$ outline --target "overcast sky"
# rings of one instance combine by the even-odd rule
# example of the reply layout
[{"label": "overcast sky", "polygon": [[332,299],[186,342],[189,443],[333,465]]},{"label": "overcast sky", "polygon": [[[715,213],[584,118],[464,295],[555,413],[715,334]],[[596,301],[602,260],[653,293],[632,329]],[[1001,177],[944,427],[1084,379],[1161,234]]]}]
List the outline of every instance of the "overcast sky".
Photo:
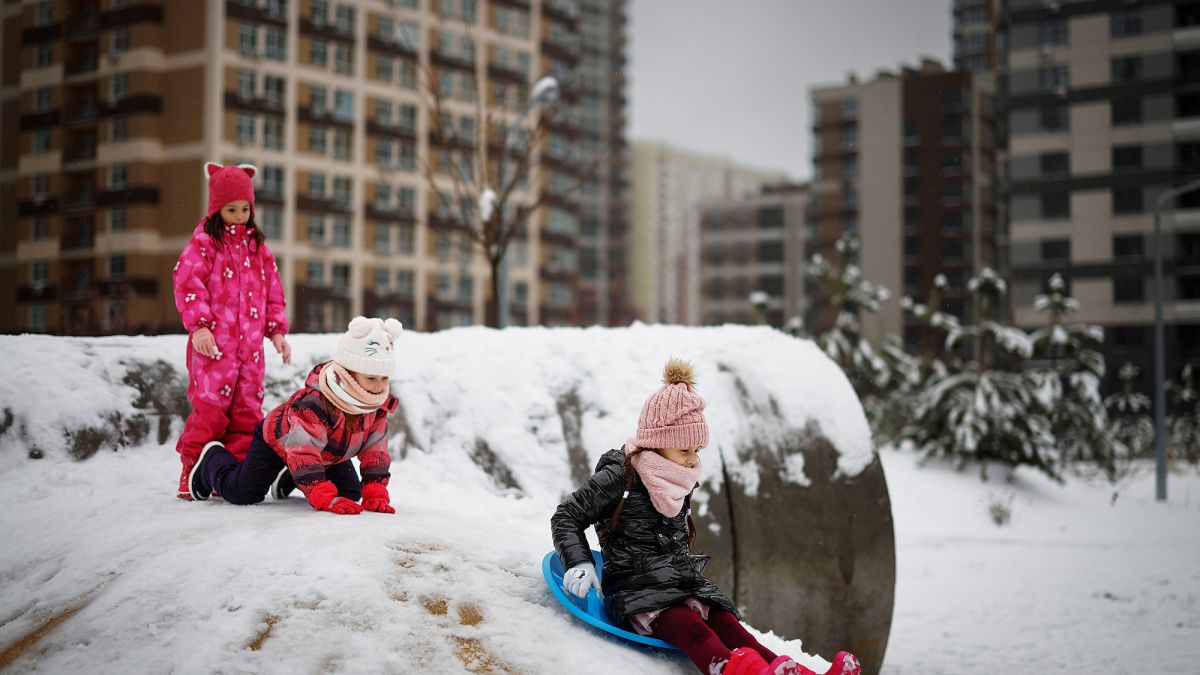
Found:
[{"label": "overcast sky", "polygon": [[924,54],[948,63],[950,48],[951,0],[629,0],[629,137],[664,140],[683,148],[731,157],[739,162],[761,168],[783,170],[796,179],[811,176],[809,87],[843,82],[851,71],[869,80],[880,67],[895,70],[902,64],[916,65]]}]

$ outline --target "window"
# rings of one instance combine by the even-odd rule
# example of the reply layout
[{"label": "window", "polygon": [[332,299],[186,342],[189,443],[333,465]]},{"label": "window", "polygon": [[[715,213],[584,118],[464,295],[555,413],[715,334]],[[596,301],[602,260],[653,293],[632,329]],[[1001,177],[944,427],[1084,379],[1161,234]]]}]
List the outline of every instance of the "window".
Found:
[{"label": "window", "polygon": [[345,129],[337,129],[334,133],[333,156],[338,160],[347,161],[351,159],[351,142],[350,131]]},{"label": "window", "polygon": [[1126,261],[1141,260],[1143,257],[1144,237],[1141,235],[1113,235],[1113,259],[1116,261]]},{"label": "window", "polygon": [[52,105],[53,94],[51,88],[47,87],[43,87],[36,90],[34,101],[34,112],[43,112],[49,110]]},{"label": "window", "polygon": [[324,174],[314,173],[308,176],[309,181],[308,186],[308,195],[314,198],[325,199],[325,178]]},{"label": "window", "polygon": [[39,129],[34,132],[32,140],[32,154],[37,155],[47,154],[50,150],[51,146],[51,137],[49,129]]},{"label": "window", "polygon": [[280,210],[275,208],[264,208],[259,209],[257,216],[261,217],[262,230],[265,237],[272,240],[280,240],[282,237],[282,214]]},{"label": "window", "polygon": [[35,201],[45,200],[49,194],[49,186],[50,182],[48,174],[37,174],[33,177],[32,184],[32,196]]},{"label": "window", "polygon": [[1136,125],[1142,123],[1142,106],[1140,97],[1134,96],[1117,96],[1112,99],[1111,106],[1111,122],[1113,127]]},{"label": "window", "polygon": [[459,298],[461,302],[469,304],[473,302],[474,290],[474,281],[472,277],[468,275],[462,275],[459,279]]},{"label": "window", "polygon": [[128,27],[119,27],[113,29],[112,42],[112,51],[117,54],[124,53],[130,49],[130,31]]},{"label": "window", "polygon": [[380,56],[376,62],[375,78],[384,81],[391,82],[393,78],[393,69],[394,61],[391,57]]},{"label": "window", "polygon": [[949,232],[962,232],[969,228],[971,220],[970,214],[962,210],[951,210],[945,212],[943,219],[943,229]]},{"label": "window", "polygon": [[286,17],[286,0],[265,0],[265,6],[267,15],[273,18],[279,18],[281,19]]},{"label": "window", "polygon": [[255,140],[255,134],[256,116],[250,113],[238,112],[237,123],[236,136],[238,144],[252,144]]},{"label": "window", "polygon": [[47,26],[53,22],[53,14],[54,4],[53,0],[43,0],[37,4],[35,12],[35,27]]},{"label": "window", "polygon": [[113,164],[110,169],[109,185],[110,189],[123,189],[127,186],[128,172],[127,164]]},{"label": "window", "polygon": [[128,95],[130,79],[129,73],[118,73],[113,75],[110,86],[110,92],[112,100],[119,100]]},{"label": "window", "polygon": [[283,29],[277,28],[268,28],[266,31],[266,58],[274,60],[283,61],[287,59],[286,39],[286,35]]},{"label": "window", "polygon": [[336,119],[347,121],[353,121],[354,113],[354,96],[353,92],[339,89],[335,91],[335,105],[333,114]]},{"label": "window", "polygon": [[35,59],[36,67],[41,68],[50,67],[53,63],[53,47],[52,43],[42,43],[37,46]]},{"label": "window", "polygon": [[391,166],[393,161],[393,143],[389,140],[379,140],[376,146],[376,157],[378,164],[385,168]]},{"label": "window", "polygon": [[1140,35],[1143,31],[1141,12],[1137,9],[1118,9],[1111,12],[1111,37],[1116,38]]},{"label": "window", "polygon": [[1043,67],[1038,70],[1038,75],[1039,87],[1044,90],[1050,91],[1065,90],[1068,85],[1068,71],[1067,66],[1061,65]]},{"label": "window", "polygon": [[319,25],[324,25],[328,23],[328,4],[327,0],[313,0],[311,8],[311,19],[314,24]]},{"label": "window", "polygon": [[322,40],[314,40],[310,45],[309,61],[314,65],[323,67],[328,65],[328,46],[326,42]]},{"label": "window", "polygon": [[325,273],[323,261],[313,260],[307,261],[307,274],[308,280],[311,285],[324,285]]},{"label": "window", "polygon": [[284,183],[284,172],[283,167],[275,165],[266,165],[263,169],[263,183],[262,192],[274,195],[282,195]]},{"label": "window", "polygon": [[[391,277],[391,271],[385,268],[376,268],[373,275],[374,279],[374,288],[377,293],[385,293],[389,290]],[[376,234],[382,233],[386,240],[387,228],[380,228]],[[377,250],[386,251],[386,246],[380,249],[377,239]]]},{"label": "window", "polygon": [[843,173],[846,178],[853,179],[858,177],[858,162],[857,157],[847,157],[843,162]]},{"label": "window", "polygon": [[33,286],[40,288],[44,287],[48,282],[48,262],[45,260],[33,260],[30,266],[30,281]]},{"label": "window", "polygon": [[1143,190],[1141,186],[1119,186],[1112,189],[1112,206],[1114,214],[1137,214],[1143,212]]},{"label": "window", "polygon": [[1043,262],[1065,263],[1070,261],[1070,241],[1067,239],[1049,239],[1040,241],[1041,257]]},{"label": "window", "polygon": [[237,79],[238,91],[238,96],[245,100],[254,99],[256,91],[256,73],[252,70],[239,70]]},{"label": "window", "polygon": [[33,216],[31,231],[31,239],[35,241],[45,240],[49,238],[49,217],[43,214]]},{"label": "window", "polygon": [[126,140],[128,136],[128,119],[123,115],[114,115],[111,121],[111,142],[122,142]]},{"label": "window", "polygon": [[332,245],[344,248],[349,247],[350,243],[350,222],[348,218],[344,216],[338,216],[333,219],[332,230]]},{"label": "window", "polygon": [[1066,105],[1060,104],[1042,105],[1040,112],[1041,129],[1045,131],[1062,131],[1067,129],[1069,125],[1068,109]]},{"label": "window", "polygon": [[398,127],[415,132],[417,124],[417,111],[415,106],[407,104],[401,104],[398,109],[399,114]]},{"label": "window", "polygon": [[333,184],[333,199],[341,206],[349,206],[351,202],[351,179],[343,176],[334,177]]},{"label": "window", "polygon": [[400,68],[399,83],[402,88],[414,90],[417,88],[417,66],[414,61],[407,59],[400,60]]},{"label": "window", "polygon": [[412,212],[416,211],[416,194],[414,189],[410,187],[400,187],[398,191],[398,195],[399,209]]},{"label": "window", "polygon": [[1143,156],[1143,148],[1139,145],[1137,146],[1126,146],[1114,147],[1112,151],[1112,167],[1114,172],[1118,171],[1139,170],[1142,168]]},{"label": "window", "polygon": [[1111,79],[1114,84],[1121,84],[1134,82],[1140,79],[1142,74],[1142,62],[1140,57],[1136,56],[1113,58],[1111,62]]},{"label": "window", "polygon": [[402,224],[396,228],[396,249],[399,254],[410,255],[415,251],[415,232],[413,226]]},{"label": "window", "polygon": [[1067,19],[1063,17],[1056,17],[1040,21],[1039,28],[1039,45],[1044,47],[1047,46],[1062,46],[1068,44],[1068,37],[1069,31]]},{"label": "window", "polygon": [[325,115],[327,106],[327,96],[325,88],[320,86],[314,86],[310,88],[309,97],[309,104],[311,112],[315,115]]},{"label": "window", "polygon": [[1054,191],[1041,194],[1041,217],[1044,219],[1066,219],[1070,217],[1070,193],[1067,191]]},{"label": "window", "polygon": [[412,270],[398,270],[396,274],[396,282],[395,289],[398,294],[411,297],[414,290],[414,274]]},{"label": "window", "polygon": [[124,279],[126,272],[126,255],[117,254],[109,257],[109,266],[108,275],[110,279]]},{"label": "window", "polygon": [[264,98],[266,102],[275,107],[279,108],[283,108],[285,103],[286,81],[281,77],[270,75],[266,75],[263,80]]},{"label": "window", "polygon": [[263,132],[263,146],[268,149],[283,150],[283,123],[282,119],[272,116],[268,116],[264,119]]},{"label": "window", "polygon": [[339,44],[335,48],[334,67],[335,73],[351,75],[353,71],[353,63],[349,46],[343,44]]},{"label": "window", "polygon": [[322,127],[309,127],[309,148],[312,153],[323,155],[326,153],[326,130]]},{"label": "window", "polygon": [[1043,177],[1054,178],[1064,178],[1069,176],[1070,172],[1069,154],[1065,153],[1043,153],[1040,157],[1040,172]]},{"label": "window", "polygon": [[843,144],[845,148],[850,149],[856,148],[858,144],[858,128],[853,126],[843,129]]},{"label": "window", "polygon": [[951,239],[943,242],[943,258],[950,261],[959,261],[963,259],[965,249],[963,240],[959,239]]},{"label": "window", "polygon": [[239,48],[242,54],[253,55],[257,55],[257,32],[254,24],[243,23],[239,25]]},{"label": "window", "polygon": [[842,116],[847,119],[856,119],[858,116],[859,106],[857,98],[848,98],[843,101],[842,108]]},{"label": "window", "polygon": [[109,231],[113,233],[126,231],[127,227],[127,210],[123,207],[114,207],[109,214]]},{"label": "window", "polygon": [[1144,294],[1145,278],[1139,274],[1117,274],[1112,277],[1113,291],[1113,304],[1123,304],[1140,303],[1144,301],[1145,293]]},{"label": "window", "polygon": [[335,12],[336,20],[335,18],[336,27],[343,32],[352,33],[354,29],[355,12],[353,7],[339,4],[336,8]]},{"label": "window", "polygon": [[324,217],[320,215],[310,215],[308,223],[308,239],[311,244],[318,245],[325,243],[325,226]]},{"label": "window", "polygon": [[415,171],[415,144],[410,141],[405,141],[401,140],[398,145],[399,151],[399,165],[402,170],[411,171]]}]

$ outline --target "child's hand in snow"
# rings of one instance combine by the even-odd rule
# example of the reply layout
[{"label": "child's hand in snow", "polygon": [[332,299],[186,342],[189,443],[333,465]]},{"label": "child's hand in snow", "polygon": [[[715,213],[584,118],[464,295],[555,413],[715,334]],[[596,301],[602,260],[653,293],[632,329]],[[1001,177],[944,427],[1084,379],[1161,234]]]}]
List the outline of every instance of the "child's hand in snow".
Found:
[{"label": "child's hand in snow", "polygon": [[582,563],[567,570],[563,577],[563,585],[566,590],[581,598],[586,597],[590,588],[595,588],[598,594],[602,592],[600,584],[595,572],[595,566],[591,563]]}]

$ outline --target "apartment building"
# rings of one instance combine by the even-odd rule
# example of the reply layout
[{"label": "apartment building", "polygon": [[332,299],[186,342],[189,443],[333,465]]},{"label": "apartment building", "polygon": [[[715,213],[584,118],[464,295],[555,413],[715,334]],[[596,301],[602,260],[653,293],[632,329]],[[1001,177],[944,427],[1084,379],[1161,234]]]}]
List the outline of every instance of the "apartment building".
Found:
[{"label": "apartment building", "polygon": [[633,141],[630,155],[630,188],[627,284],[632,313],[648,322],[696,324],[701,321],[700,223],[703,206],[710,201],[725,202],[754,194],[764,185],[783,182],[783,173],[743,166],[727,158],[686,151],[661,142]]},{"label": "apartment building", "polygon": [[[923,336],[919,327],[903,316],[899,302],[901,295],[927,298],[935,276],[942,273],[949,281],[942,308],[969,319],[972,314],[966,284],[973,273],[985,265],[994,266],[998,250],[993,177],[995,161],[992,128],[993,87],[989,76],[962,71],[948,71],[935,61],[925,60],[919,68],[905,68],[899,73],[880,72],[872,81],[860,82],[855,78],[843,84],[812,89],[814,174],[810,197],[809,250],[836,261],[835,241],[845,232],[857,232],[861,245],[857,260],[865,278],[893,291],[877,315],[863,324],[864,334],[877,341],[887,334],[901,335],[908,347],[915,347]],[[814,332],[830,327],[837,313],[811,284],[806,325]]]},{"label": "apartment building", "polygon": [[[758,195],[722,203],[711,203],[704,208],[701,220],[701,322],[705,324],[741,323],[746,324],[764,320],[770,325],[781,328],[794,317],[803,317],[808,308],[806,293],[807,260],[805,242],[808,202],[807,184],[764,185]],[[765,314],[761,316],[750,300],[750,295],[757,292],[766,294]]]},{"label": "apartment building", "polygon": [[[529,102],[531,84],[548,73],[560,79],[562,93],[552,135],[515,201],[530,204],[537,189],[556,193],[531,217],[509,249],[507,274],[512,323],[581,323],[578,260],[582,237],[578,194],[599,192],[579,177],[581,107],[592,102],[581,95],[576,70],[583,19],[580,0],[196,0],[40,0],[3,4],[3,98],[0,152],[0,278],[9,282],[0,293],[0,330],[88,334],[179,330],[169,271],[207,203],[203,161],[256,164],[256,218],[279,262],[295,331],[337,330],[356,314],[396,316],[410,326],[429,330],[484,321],[491,269],[470,239],[454,199],[455,144],[495,143],[494,113],[511,126],[532,120]],[[623,133],[623,61],[606,62],[606,107],[598,114],[603,177],[621,176],[622,154],[606,151]],[[607,209],[592,220],[609,248],[620,248],[621,221],[611,228]],[[431,111],[431,87],[440,91],[445,133],[440,135]],[[608,32],[624,31],[623,8],[616,8]]]},{"label": "apartment building", "polygon": [[1000,16],[1002,0],[953,0],[952,9],[952,23],[953,53],[952,58],[954,69],[980,73],[991,73],[997,68],[1000,45],[997,40],[1000,34],[997,28]]},{"label": "apartment building", "polygon": [[[1127,360],[1141,367],[1140,389],[1149,393],[1153,367],[1154,273],[1153,213],[1158,196],[1169,188],[1200,177],[1200,2],[1143,1],[1132,3],[1010,1],[1000,23],[1008,49],[1000,71],[1007,86],[1001,99],[1008,130],[1008,190],[1015,319],[1028,328],[1045,323],[1032,304],[1051,274],[1060,273],[1081,305],[1077,319],[1104,326],[1109,370],[1108,388],[1116,388],[1116,368]],[[1163,219],[1167,375],[1174,378],[1186,362],[1200,367],[1200,194],[1192,193],[1166,206]]]}]

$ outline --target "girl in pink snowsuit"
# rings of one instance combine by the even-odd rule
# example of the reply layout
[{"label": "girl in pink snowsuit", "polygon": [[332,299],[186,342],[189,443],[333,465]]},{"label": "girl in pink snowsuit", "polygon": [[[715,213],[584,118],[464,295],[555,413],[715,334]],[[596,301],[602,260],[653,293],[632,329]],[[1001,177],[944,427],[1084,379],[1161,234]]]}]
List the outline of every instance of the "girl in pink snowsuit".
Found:
[{"label": "girl in pink snowsuit", "polygon": [[192,409],[176,447],[183,464],[178,493],[180,499],[191,499],[188,476],[206,443],[220,440],[239,461],[246,455],[254,426],[263,419],[264,377],[264,337],[269,338],[286,363],[290,363],[290,347],[285,338],[288,331],[284,295],[275,260],[253,218],[253,177],[257,171],[252,165],[224,166],[209,161],[204,167],[210,185],[207,213],[197,226],[173,271],[175,302],[189,336],[187,354],[188,385],[187,396]]}]

